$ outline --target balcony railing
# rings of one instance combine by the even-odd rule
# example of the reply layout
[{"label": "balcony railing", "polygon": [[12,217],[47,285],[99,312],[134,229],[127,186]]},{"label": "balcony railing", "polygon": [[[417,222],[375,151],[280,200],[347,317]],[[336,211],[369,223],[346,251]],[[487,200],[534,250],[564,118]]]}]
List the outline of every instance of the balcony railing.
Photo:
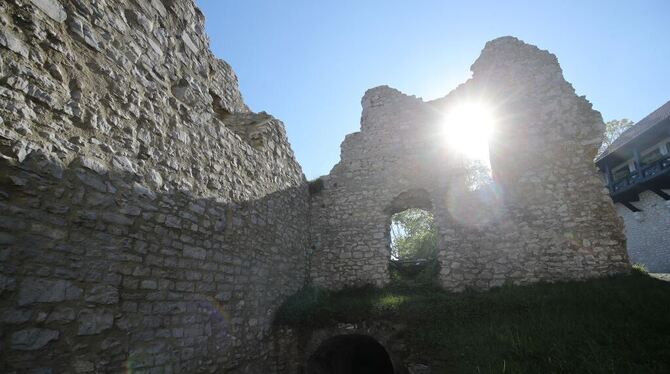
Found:
[{"label": "balcony railing", "polygon": [[666,156],[647,165],[641,167],[637,170],[633,172],[628,176],[622,179],[614,181],[610,186],[610,190],[612,194],[624,191],[637,184],[648,181],[658,175],[670,170],[670,155],[666,155]]}]

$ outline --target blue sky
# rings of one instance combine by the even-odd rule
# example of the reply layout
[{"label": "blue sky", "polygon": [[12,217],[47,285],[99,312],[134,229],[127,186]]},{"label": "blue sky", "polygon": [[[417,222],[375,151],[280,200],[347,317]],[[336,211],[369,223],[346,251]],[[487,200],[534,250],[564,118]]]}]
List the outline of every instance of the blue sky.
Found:
[{"label": "blue sky", "polygon": [[268,111],[285,123],[291,144],[309,180],[328,173],[339,159],[339,146],[345,135],[358,130],[360,122],[360,99],[368,88],[384,84],[428,100],[443,96],[470,76],[469,67],[478,56],[486,41],[505,35],[512,35],[557,55],[567,80],[601,112],[605,120],[627,118],[636,121],[670,99],[670,0],[648,1],[550,1],[340,0],[336,1],[296,0],[195,0],[206,16],[206,27],[214,54],[230,63],[238,75],[243,97],[253,111]]}]

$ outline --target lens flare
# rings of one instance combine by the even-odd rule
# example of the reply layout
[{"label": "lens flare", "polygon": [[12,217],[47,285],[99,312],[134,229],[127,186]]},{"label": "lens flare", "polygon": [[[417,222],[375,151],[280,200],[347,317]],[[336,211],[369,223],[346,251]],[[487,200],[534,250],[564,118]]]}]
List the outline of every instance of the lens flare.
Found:
[{"label": "lens flare", "polygon": [[451,218],[464,226],[475,228],[484,229],[489,225],[495,222],[500,222],[504,217],[504,204],[502,192],[500,188],[495,182],[491,182],[473,191],[463,187],[455,186],[448,191],[445,197],[448,211]]},{"label": "lens flare", "polygon": [[220,302],[213,298],[211,298],[206,305],[207,308],[210,312],[210,316],[214,319],[220,322],[230,323],[231,319],[230,313],[226,309],[223,303]]}]

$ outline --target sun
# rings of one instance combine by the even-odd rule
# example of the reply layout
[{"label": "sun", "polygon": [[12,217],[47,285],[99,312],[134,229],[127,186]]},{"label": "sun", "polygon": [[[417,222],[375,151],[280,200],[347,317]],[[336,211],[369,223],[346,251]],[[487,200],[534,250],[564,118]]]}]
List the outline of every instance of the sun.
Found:
[{"label": "sun", "polygon": [[473,102],[465,102],[456,104],[446,112],[444,123],[444,133],[450,148],[460,153],[467,158],[480,161],[489,164],[489,149],[488,145],[495,125],[495,117],[493,111],[490,106],[484,103],[472,101]]}]

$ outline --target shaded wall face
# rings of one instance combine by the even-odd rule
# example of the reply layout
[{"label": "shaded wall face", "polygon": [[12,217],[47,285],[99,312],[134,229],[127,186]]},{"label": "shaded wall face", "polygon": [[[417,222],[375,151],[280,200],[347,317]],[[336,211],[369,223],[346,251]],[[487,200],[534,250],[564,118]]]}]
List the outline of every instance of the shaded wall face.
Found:
[{"label": "shaded wall face", "polygon": [[[326,187],[321,195],[312,199],[312,237],[316,238],[312,273],[318,284],[334,287],[371,281],[378,284],[388,282],[387,253],[381,249],[387,244],[382,232],[387,218],[383,210],[396,196],[414,187],[428,190],[440,232],[439,254],[442,284],[449,289],[487,288],[507,282],[526,283],[541,280],[577,279],[626,271],[629,267],[622,228],[593,163],[593,158],[602,138],[603,124],[600,116],[583,97],[578,97],[564,78],[554,55],[513,38],[501,38],[488,43],[473,67],[473,78],[442,99],[426,103],[385,87],[369,90],[363,99],[362,131],[348,136],[342,144],[342,161],[324,178]],[[465,169],[454,152],[446,150],[418,165],[412,162],[447,142],[436,134],[449,108],[464,100],[484,100],[494,107],[497,118],[497,128],[490,145],[491,163],[496,184],[477,191],[469,191],[464,184]],[[346,227],[346,233],[338,232],[339,227]],[[402,134],[400,128],[412,129]]]},{"label": "shaded wall face", "polygon": [[228,370],[250,360],[262,366],[272,347],[267,339],[273,313],[280,303],[303,284],[306,271],[308,196],[301,170],[293,156],[282,123],[269,116],[250,112],[242,101],[235,75],[227,64],[211,55],[203,29],[203,17],[190,0],[151,2],[8,1],[0,4],[0,153],[0,345],[0,372],[40,370],[90,372],[147,370],[189,372]]},{"label": "shaded wall face", "polygon": [[642,264],[649,272],[670,273],[670,236],[668,232],[670,225],[670,203],[666,201],[651,191],[646,191],[640,194],[640,201],[633,204],[642,211],[634,213],[621,204],[616,204],[617,213],[624,219],[628,253],[632,264]]}]

